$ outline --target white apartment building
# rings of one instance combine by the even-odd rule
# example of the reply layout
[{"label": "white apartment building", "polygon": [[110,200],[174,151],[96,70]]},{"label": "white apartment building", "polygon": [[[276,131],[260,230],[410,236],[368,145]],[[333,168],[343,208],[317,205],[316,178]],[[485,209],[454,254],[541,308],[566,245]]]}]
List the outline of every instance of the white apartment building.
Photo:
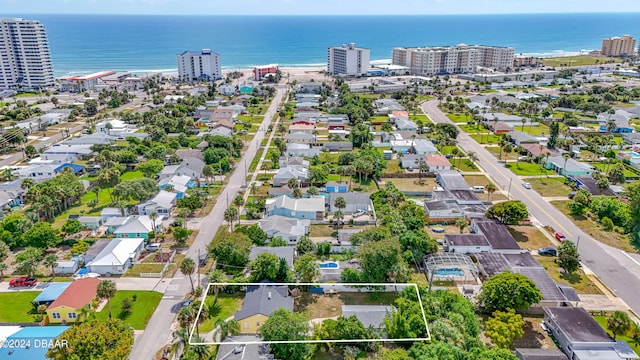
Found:
[{"label": "white apartment building", "polygon": [[328,73],[338,76],[362,76],[367,74],[370,61],[370,49],[356,47],[355,43],[350,43],[346,45],[330,47],[328,49],[327,63]]},{"label": "white apartment building", "polygon": [[0,90],[6,89],[27,90],[38,90],[55,85],[50,51],[45,28],[38,20],[25,20],[21,18],[0,18]]},{"label": "white apartment building", "polygon": [[633,55],[635,52],[635,48],[636,40],[629,35],[624,35],[620,37],[613,37],[602,40],[601,54],[607,56],[618,56]]},{"label": "white apartment building", "polygon": [[222,78],[222,74],[220,60],[220,55],[208,49],[203,49],[200,51],[186,51],[183,53],[177,55],[177,63],[179,75],[179,79],[182,81],[191,81],[206,78],[213,80]]},{"label": "white apartment building", "polygon": [[392,64],[402,66],[409,68],[412,74],[427,76],[445,73],[453,74],[464,73],[472,73],[477,71],[478,67],[487,67],[502,71],[513,68],[515,49],[513,48],[472,45],[457,45],[455,46],[416,48],[394,48],[392,54]]}]

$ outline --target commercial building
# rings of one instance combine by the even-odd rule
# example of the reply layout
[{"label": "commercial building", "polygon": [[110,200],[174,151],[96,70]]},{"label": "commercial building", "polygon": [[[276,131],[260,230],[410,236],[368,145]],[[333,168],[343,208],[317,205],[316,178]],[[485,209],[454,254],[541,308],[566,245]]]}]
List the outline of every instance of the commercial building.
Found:
[{"label": "commercial building", "polygon": [[269,65],[258,66],[254,67],[253,70],[254,79],[259,80],[263,78],[268,74],[275,74],[278,70],[278,64],[267,64]]},{"label": "commercial building", "polygon": [[629,35],[624,35],[620,37],[614,37],[603,39],[602,44],[601,50],[601,54],[607,56],[620,56],[633,55],[635,52],[635,48],[636,40]]},{"label": "commercial building", "polygon": [[200,51],[187,51],[177,55],[177,62],[179,77],[180,81],[191,81],[201,79],[213,80],[222,78],[222,74],[220,60],[220,55],[210,50],[212,49],[203,49]]},{"label": "commercial building", "polygon": [[395,65],[404,66],[410,69],[412,74],[426,76],[440,74],[472,73],[477,71],[478,67],[487,67],[502,71],[513,68],[515,48],[472,45],[457,45],[453,46],[420,48],[394,48],[392,54],[392,63]]},{"label": "commercial building", "polygon": [[0,23],[0,90],[8,89],[25,90],[40,90],[54,85],[53,69],[46,30],[38,20],[27,20],[20,18],[1,18]]},{"label": "commercial building", "polygon": [[60,89],[61,91],[78,92],[91,91],[101,82],[100,79],[117,73],[114,71],[102,71],[83,76],[68,76],[59,78],[60,84],[61,85]]},{"label": "commercial building", "polygon": [[349,43],[348,45],[336,46],[328,48],[327,62],[328,72],[333,75],[338,76],[362,76],[366,75],[369,67],[370,59],[370,49],[364,48],[358,48],[355,43]]}]

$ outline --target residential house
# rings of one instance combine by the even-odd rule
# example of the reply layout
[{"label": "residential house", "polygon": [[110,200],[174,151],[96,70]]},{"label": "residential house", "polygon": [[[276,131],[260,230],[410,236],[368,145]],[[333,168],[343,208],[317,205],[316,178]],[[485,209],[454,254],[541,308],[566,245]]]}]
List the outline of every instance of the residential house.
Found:
[{"label": "residential house", "polygon": [[528,134],[524,133],[520,131],[511,131],[506,134],[506,135],[511,141],[517,145],[530,144],[538,144],[539,140],[536,138]]},{"label": "residential house", "polygon": [[346,193],[348,190],[348,186],[349,188],[348,182],[344,181],[330,181],[325,184],[325,191],[329,193]]},{"label": "residential house", "polygon": [[77,219],[82,225],[84,229],[88,229],[94,232],[102,225],[102,218],[99,216],[79,216]]},{"label": "residential house", "polygon": [[5,210],[9,210],[15,207],[17,207],[23,204],[23,199],[25,192],[24,190],[16,190],[18,191],[10,190],[0,189],[0,215]]},{"label": "residential house", "polygon": [[328,200],[329,209],[330,213],[333,213],[340,209],[335,207],[335,200],[339,197],[344,198],[346,203],[346,207],[340,210],[346,215],[349,215],[356,212],[363,211],[367,212],[371,212],[373,207],[372,202],[370,198],[370,194],[367,192],[355,192],[339,193],[333,192],[329,193]]},{"label": "residential house", "polygon": [[487,207],[469,188],[458,190],[440,190],[432,192],[432,200],[424,201],[424,208],[431,222],[446,221],[452,221],[458,218],[479,218],[485,215]]},{"label": "residential house", "polygon": [[392,151],[396,153],[403,154],[411,153],[411,149],[412,149],[414,145],[414,141],[413,141],[409,139],[402,139],[398,140],[390,140],[389,143],[390,146]]},{"label": "residential house", "polygon": [[13,174],[22,180],[27,178],[38,182],[46,180],[53,178],[56,174],[55,170],[58,166],[46,165],[33,165],[31,166],[23,167],[13,172]]},{"label": "residential house", "polygon": [[467,254],[492,251],[491,245],[483,234],[445,234],[443,239],[444,245],[444,249],[446,252]]},{"label": "residential house", "polygon": [[268,216],[278,215],[291,218],[317,220],[321,220],[324,218],[325,206],[325,201],[322,196],[316,197],[304,198],[296,199],[283,195],[273,199],[267,199],[266,212]]},{"label": "residential house", "polygon": [[395,126],[397,130],[402,131],[417,131],[418,127],[416,123],[408,119],[402,118],[395,120]]},{"label": "residential house", "polygon": [[85,252],[82,256],[82,258],[85,264],[89,263],[89,262],[93,261],[100,252],[110,243],[110,239],[97,239]]},{"label": "residential house", "polygon": [[526,150],[530,156],[534,158],[547,156],[545,155],[550,154],[548,155],[553,156],[557,155],[557,152],[553,150],[548,149],[548,148],[541,144],[521,144],[523,145],[519,145]]},{"label": "residential house", "polygon": [[298,91],[300,93],[314,94],[319,93],[320,90],[322,86],[322,83],[318,82],[307,82],[300,84]]},{"label": "residential house", "polygon": [[63,154],[57,155],[59,154],[43,154],[28,161],[28,165],[51,165],[55,166],[60,165],[66,163],[70,163],[79,159],[73,155]]},{"label": "residential house", "polygon": [[233,133],[233,129],[228,128],[223,126],[220,126],[204,132],[199,132],[197,135],[198,138],[202,138],[207,135],[214,136],[221,136],[227,138],[231,137]]},{"label": "residential house", "polygon": [[285,154],[288,156],[301,156],[310,158],[314,156],[319,154],[322,148],[323,147],[317,146],[312,146],[311,144],[289,143],[288,142]]},{"label": "residential house", "polygon": [[346,125],[343,119],[329,119],[327,123],[327,126],[328,130],[344,130],[346,129]]},{"label": "residential house", "polygon": [[429,140],[422,138],[415,138],[412,142],[412,148],[411,152],[424,155],[428,154],[432,155],[437,153],[438,151],[434,144]]},{"label": "residential house", "polygon": [[300,123],[296,124],[294,124],[290,125],[288,132],[291,133],[297,133],[301,132],[306,133],[312,133],[316,130],[315,125],[311,125]]},{"label": "residential house", "polygon": [[557,173],[566,177],[573,176],[589,176],[595,171],[595,167],[586,163],[580,162],[575,160],[571,158],[566,158],[562,156],[553,156],[546,159],[545,168],[553,170],[557,172]]},{"label": "residential house", "polygon": [[288,183],[289,179],[293,178],[297,179],[299,183],[306,183],[309,179],[309,170],[302,166],[295,166],[291,166],[281,167],[278,171],[273,178],[273,185],[278,187],[284,185]]},{"label": "residential house", "polygon": [[505,123],[515,128],[522,125],[522,121],[525,120],[525,126],[537,126],[539,123],[536,121],[532,121],[531,119],[520,116],[501,113],[487,113],[483,115],[483,120],[489,124],[493,123],[497,120],[497,121]]},{"label": "residential house", "polygon": [[353,149],[353,143],[351,142],[337,141],[328,141],[322,143],[322,148],[327,151],[352,151]]},{"label": "residential house", "polygon": [[136,132],[137,130],[134,126],[124,122],[124,121],[117,119],[109,119],[98,123],[95,125],[97,133],[105,133],[111,136],[121,137],[125,137],[131,134]]},{"label": "residential house", "polygon": [[120,208],[106,207],[101,210],[101,214],[100,216],[102,220],[103,224],[104,223],[110,218],[126,216],[128,215],[128,209],[124,207],[124,212],[123,214]]},{"label": "residential house", "polygon": [[220,85],[218,88],[219,93],[222,95],[227,96],[231,96],[235,94],[236,92],[236,86],[232,85]]},{"label": "residential house", "polygon": [[394,124],[400,119],[409,120],[409,113],[406,111],[392,111],[391,113],[386,116],[388,116],[388,120]]},{"label": "residential house", "polygon": [[73,155],[81,159],[91,156],[93,152],[91,149],[91,145],[71,145],[59,144],[51,147],[45,150],[43,154],[60,154]]},{"label": "residential house", "polygon": [[229,336],[225,338],[222,344],[218,345],[217,355],[215,360],[272,360],[274,355],[270,354],[268,346],[261,344],[262,338],[255,336],[239,335],[241,336]]},{"label": "residential house", "polygon": [[193,181],[191,177],[187,175],[177,175],[177,174],[170,177],[164,178],[159,180],[158,184],[161,189],[169,191],[176,193],[178,200],[184,198],[188,189],[196,187],[197,185],[195,181]]},{"label": "residential house", "polygon": [[406,169],[415,169],[419,168],[420,162],[423,161],[426,163],[426,160],[425,155],[418,154],[404,153],[400,158],[400,164],[401,168]]},{"label": "residential house", "polygon": [[483,218],[472,219],[470,229],[476,234],[483,234],[491,246],[493,252],[512,253],[519,253],[523,251],[505,225],[494,220]]},{"label": "residential house", "polygon": [[350,134],[350,130],[329,130],[328,133],[328,138],[331,139],[336,139],[345,140]]},{"label": "residential house", "polygon": [[630,123],[631,119],[639,116],[625,110],[617,109],[614,114],[610,114],[606,112],[597,115],[596,121],[600,123],[599,132],[608,132],[608,122],[612,121],[616,125],[612,132],[615,133],[633,133],[634,128]]},{"label": "residential house", "polygon": [[[79,146],[91,146],[99,144],[108,145],[116,141],[119,137],[109,135],[105,132],[96,132],[96,133],[84,135],[77,137],[73,137],[65,140],[58,145],[65,146],[72,146],[70,145]],[[67,162],[76,161],[77,157]],[[140,133],[134,133],[137,134],[142,134]]]},{"label": "residential house", "polygon": [[489,121],[487,123],[492,130],[496,135],[505,134],[510,132],[514,130],[513,126],[504,122],[500,121],[494,122],[496,121]]},{"label": "residential house", "polygon": [[279,160],[279,165],[280,167],[293,166],[301,166],[305,168],[309,168],[309,161],[304,159],[303,157],[297,156],[289,156],[287,157],[281,157]]},{"label": "residential house", "polygon": [[[123,218],[112,218],[108,220],[113,222],[107,224],[108,228],[108,232],[113,234],[119,238],[142,238],[146,241],[149,240],[149,233],[154,232],[154,221],[149,216],[143,215],[133,215]],[[157,232],[162,229],[162,222],[158,219],[155,220],[155,231]],[[113,226],[109,224],[114,224],[121,219],[119,226]]]},{"label": "residential house", "polygon": [[281,308],[291,311],[294,309],[294,299],[288,293],[288,287],[283,285],[270,285],[265,283],[264,285],[252,285],[247,287],[245,296],[241,310],[234,315],[234,319],[240,326],[240,333],[257,333],[260,327],[269,317],[272,313]]},{"label": "residential house", "polygon": [[636,145],[640,144],[640,133],[624,133],[622,136],[623,139],[626,144],[631,145]]},{"label": "residential house", "polygon": [[354,316],[363,324],[365,328],[371,328],[379,330],[384,328],[384,320],[387,315],[395,311],[394,307],[382,305],[342,305],[342,316],[346,318]]},{"label": "residential house", "polygon": [[176,204],[177,198],[177,194],[170,192],[160,190],[156,196],[150,200],[144,202],[137,205],[138,214],[143,215],[149,215],[154,212],[158,214],[161,217],[167,218]]},{"label": "residential house", "polygon": [[301,237],[309,234],[310,230],[310,220],[306,220],[286,217],[277,215],[269,216],[263,219],[259,220],[258,225],[267,235],[268,239],[277,238],[281,238],[289,243],[297,243]]},{"label": "residential house", "polygon": [[249,257],[249,261],[253,261],[260,255],[265,253],[274,255],[279,258],[284,259],[290,269],[293,269],[293,261],[295,249],[293,246],[280,246],[276,247],[266,246],[253,246],[250,250]]},{"label": "residential house", "polygon": [[252,84],[248,84],[241,86],[239,89],[240,94],[252,94],[254,88]]},{"label": "residential house", "polygon": [[515,353],[516,357],[520,360],[568,360],[568,357],[558,349],[552,349],[530,348],[516,348]]},{"label": "residential house", "polygon": [[176,150],[176,155],[182,160],[190,158],[195,158],[201,160],[203,160],[203,156],[202,151],[198,150],[192,150],[188,149],[190,150]]},{"label": "residential house", "polygon": [[202,172],[204,168],[205,164],[201,159],[195,158],[184,158],[179,165],[169,165],[164,167],[162,171],[158,174],[158,178],[160,179],[173,177],[175,175],[184,175],[188,176],[193,179],[198,179],[202,178]]},{"label": "residential house", "polygon": [[312,101],[309,101],[305,102],[297,102],[296,104],[296,108],[316,108],[320,106],[319,102]]},{"label": "residential house", "polygon": [[[70,326],[27,326],[22,328],[18,327],[12,328],[16,331],[11,331],[0,336],[0,341],[4,346],[0,346],[0,358],[12,360],[47,360],[46,355],[50,347],[58,346],[64,346],[64,343],[58,342],[61,334],[67,330]],[[18,344],[13,346],[10,344]]]},{"label": "residential house", "polygon": [[295,96],[295,101],[298,102],[319,102],[321,97],[319,94],[315,94],[297,93]]},{"label": "residential house", "polygon": [[200,107],[195,110],[193,117],[196,120],[200,120],[204,119],[208,120],[205,122],[210,122],[213,117],[214,111],[213,109],[208,109],[205,107]]},{"label": "residential house", "polygon": [[451,164],[446,157],[439,154],[426,154],[426,164],[430,172],[433,172],[441,170],[451,170]]},{"label": "residential house", "polygon": [[73,282],[68,286],[46,310],[48,323],[53,324],[76,322],[78,314],[81,308],[90,306],[93,299],[96,298],[98,285],[101,280],[93,278],[84,278]]},{"label": "residential house", "polygon": [[468,190],[469,186],[465,180],[461,173],[455,170],[441,170],[436,172],[436,181],[440,186],[446,190]]},{"label": "residential house", "polygon": [[125,273],[128,268],[132,266],[137,256],[144,247],[144,238],[116,238],[111,240],[109,244],[90,262],[86,265],[90,272],[97,273],[102,275],[111,274],[116,274],[120,275]]},{"label": "residential house", "polygon": [[48,306],[56,300],[71,284],[71,282],[51,282],[47,284],[45,289],[39,293],[37,297],[32,302],[40,305],[44,305]]},{"label": "residential house", "polygon": [[296,132],[294,133],[290,133],[286,134],[285,138],[288,143],[294,143],[311,144],[316,142],[316,137],[315,135],[311,133],[300,132]]},{"label": "residential house", "polygon": [[637,359],[638,355],[631,349],[627,343],[621,340],[615,341],[611,337],[585,309],[580,307],[544,307],[544,323],[551,334],[558,343],[561,350],[572,360],[604,359],[611,360],[618,360]]},{"label": "residential house", "polygon": [[612,196],[616,196],[616,193],[611,190],[608,185],[605,189],[598,187],[596,179],[591,176],[574,176],[569,179],[574,181],[578,188],[587,191],[593,195]]},{"label": "residential house", "polygon": [[79,176],[83,174],[85,172],[86,168],[85,166],[77,164],[68,163],[64,163],[55,168],[54,171],[56,174],[60,173],[64,171],[70,171]]},{"label": "residential house", "polygon": [[387,115],[395,111],[405,111],[404,107],[400,104],[399,104],[397,100],[390,98],[386,98],[380,99],[375,100],[374,104],[376,108],[376,115]]}]

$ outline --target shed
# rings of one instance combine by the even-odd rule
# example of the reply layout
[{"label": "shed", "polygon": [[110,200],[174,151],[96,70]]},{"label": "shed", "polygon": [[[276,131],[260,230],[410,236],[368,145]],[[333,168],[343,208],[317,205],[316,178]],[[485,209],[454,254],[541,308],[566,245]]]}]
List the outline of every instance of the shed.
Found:
[{"label": "shed", "polygon": [[77,261],[58,261],[56,267],[54,267],[53,272],[55,274],[73,274],[77,271],[79,266]]}]

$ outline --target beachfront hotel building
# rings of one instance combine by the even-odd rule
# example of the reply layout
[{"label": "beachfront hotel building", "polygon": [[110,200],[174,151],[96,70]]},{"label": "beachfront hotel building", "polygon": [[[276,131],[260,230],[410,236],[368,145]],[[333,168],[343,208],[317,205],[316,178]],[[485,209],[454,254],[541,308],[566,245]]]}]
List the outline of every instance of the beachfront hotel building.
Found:
[{"label": "beachfront hotel building", "polygon": [[55,84],[54,80],[53,69],[46,30],[38,20],[27,20],[20,18],[0,18],[0,89],[29,90],[38,90],[50,87]]},{"label": "beachfront hotel building", "polygon": [[187,51],[177,55],[177,62],[179,77],[180,81],[191,81],[205,79],[209,79],[213,80],[222,78],[222,74],[220,60],[220,55],[208,49],[203,49],[200,51]]},{"label": "beachfront hotel building", "polygon": [[624,35],[620,37],[613,37],[602,40],[601,54],[607,56],[621,56],[634,55],[635,49],[636,40],[629,35]]},{"label": "beachfront hotel building", "polygon": [[257,66],[253,68],[253,72],[254,78],[255,80],[259,80],[265,77],[266,75],[271,74],[276,74],[279,68],[279,64],[269,64],[267,65]]},{"label": "beachfront hotel building", "polygon": [[327,70],[329,74],[336,76],[363,76],[367,74],[370,62],[370,49],[366,48],[358,48],[355,43],[350,43],[345,45],[330,47],[328,48],[327,63]]},{"label": "beachfront hotel building", "polygon": [[412,74],[427,76],[438,74],[447,74],[470,73],[476,72],[479,67],[485,67],[503,71],[513,68],[515,48],[472,45],[457,45],[455,46],[432,47],[418,48],[394,48],[392,52],[392,64],[409,68]]}]

